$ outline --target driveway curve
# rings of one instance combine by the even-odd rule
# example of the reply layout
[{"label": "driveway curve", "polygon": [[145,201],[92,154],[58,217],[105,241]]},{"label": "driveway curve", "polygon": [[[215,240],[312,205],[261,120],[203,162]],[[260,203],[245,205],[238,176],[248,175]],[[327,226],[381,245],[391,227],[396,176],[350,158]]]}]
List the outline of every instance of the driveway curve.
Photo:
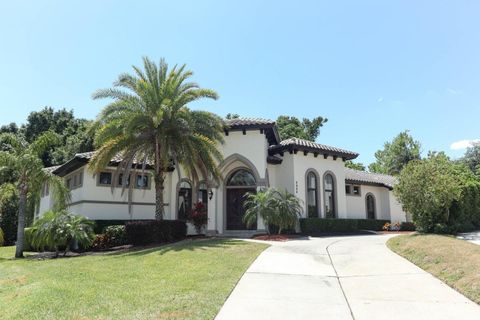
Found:
[{"label": "driveway curve", "polygon": [[392,236],[386,235],[370,235],[345,237],[313,238],[273,244],[258,257],[243,276],[216,317],[217,320],[248,319],[346,319],[350,320],[369,319],[480,319],[480,306],[465,297],[439,280],[388,249],[384,243]]}]

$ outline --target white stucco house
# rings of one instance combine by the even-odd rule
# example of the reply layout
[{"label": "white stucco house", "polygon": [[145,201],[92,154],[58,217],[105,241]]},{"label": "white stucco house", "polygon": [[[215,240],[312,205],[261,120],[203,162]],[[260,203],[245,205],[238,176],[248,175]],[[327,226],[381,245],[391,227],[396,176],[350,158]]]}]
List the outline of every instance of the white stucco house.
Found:
[{"label": "white stucco house", "polygon": [[[280,141],[275,122],[263,119],[242,118],[227,120],[228,128],[225,132],[225,143],[219,147],[225,159],[219,165],[223,178],[218,184],[201,180],[197,182],[192,181],[181,172],[169,171],[165,183],[165,219],[185,219],[187,210],[199,201],[207,204],[208,216],[208,233],[226,234],[247,230],[242,219],[244,211],[242,204],[244,194],[265,187],[285,188],[303,201],[303,217],[332,218],[386,219],[393,221],[406,221],[407,217],[392,191],[395,180],[392,176],[356,171],[345,167],[345,161],[354,159],[359,155],[355,152],[295,138]],[[113,158],[110,166],[99,172],[89,172],[87,165],[94,152],[76,154],[73,159],[60,166],[49,168],[53,173],[63,178],[71,191],[70,211],[97,220],[123,220],[154,219],[155,209],[155,195],[152,176],[148,169],[142,174],[141,169],[132,172],[128,180],[134,187],[122,191],[122,175],[115,172],[121,159]],[[52,200],[49,188],[45,186],[37,213],[40,215],[51,208]],[[263,222],[259,220],[253,229],[264,230]]]}]

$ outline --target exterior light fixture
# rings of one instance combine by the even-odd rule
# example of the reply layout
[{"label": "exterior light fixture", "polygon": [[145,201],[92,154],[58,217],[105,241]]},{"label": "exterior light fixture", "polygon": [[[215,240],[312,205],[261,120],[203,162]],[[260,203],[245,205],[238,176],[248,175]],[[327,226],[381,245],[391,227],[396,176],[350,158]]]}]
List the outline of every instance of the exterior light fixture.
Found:
[{"label": "exterior light fixture", "polygon": [[213,191],[210,189],[208,193],[209,197],[209,200],[211,200],[213,196]]}]

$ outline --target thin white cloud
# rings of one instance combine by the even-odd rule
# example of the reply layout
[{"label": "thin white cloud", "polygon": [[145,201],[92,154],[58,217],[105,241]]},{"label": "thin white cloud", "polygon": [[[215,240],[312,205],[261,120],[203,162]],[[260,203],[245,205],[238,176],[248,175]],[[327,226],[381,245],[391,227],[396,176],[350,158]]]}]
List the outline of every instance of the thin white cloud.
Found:
[{"label": "thin white cloud", "polygon": [[383,97],[379,97],[377,100],[378,103],[380,103],[384,101],[384,98]]},{"label": "thin white cloud", "polygon": [[458,95],[463,93],[463,91],[457,89],[447,88],[447,90],[446,88],[447,92],[453,95]]},{"label": "thin white cloud", "polygon": [[462,140],[454,142],[450,145],[450,149],[455,150],[459,150],[468,148],[473,146],[476,144],[480,143],[480,139],[472,139],[468,140]]}]

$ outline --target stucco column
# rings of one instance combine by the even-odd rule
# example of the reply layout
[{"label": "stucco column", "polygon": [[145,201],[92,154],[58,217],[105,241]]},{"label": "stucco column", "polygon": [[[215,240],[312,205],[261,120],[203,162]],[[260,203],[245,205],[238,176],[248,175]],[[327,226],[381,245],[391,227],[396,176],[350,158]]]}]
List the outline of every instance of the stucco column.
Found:
[{"label": "stucco column", "polygon": [[208,193],[212,192],[213,193],[211,198],[210,200],[210,195],[208,195],[208,204],[207,202],[208,214],[207,233],[210,234],[214,234],[218,233],[217,226],[217,218],[216,220],[217,212],[217,206],[218,188],[210,188]]},{"label": "stucco column", "polygon": [[[257,215],[257,230],[264,230],[266,229],[265,226],[263,219],[259,216],[261,215]],[[263,187],[257,187],[257,192],[261,190],[262,188],[266,188],[262,186]]]}]

